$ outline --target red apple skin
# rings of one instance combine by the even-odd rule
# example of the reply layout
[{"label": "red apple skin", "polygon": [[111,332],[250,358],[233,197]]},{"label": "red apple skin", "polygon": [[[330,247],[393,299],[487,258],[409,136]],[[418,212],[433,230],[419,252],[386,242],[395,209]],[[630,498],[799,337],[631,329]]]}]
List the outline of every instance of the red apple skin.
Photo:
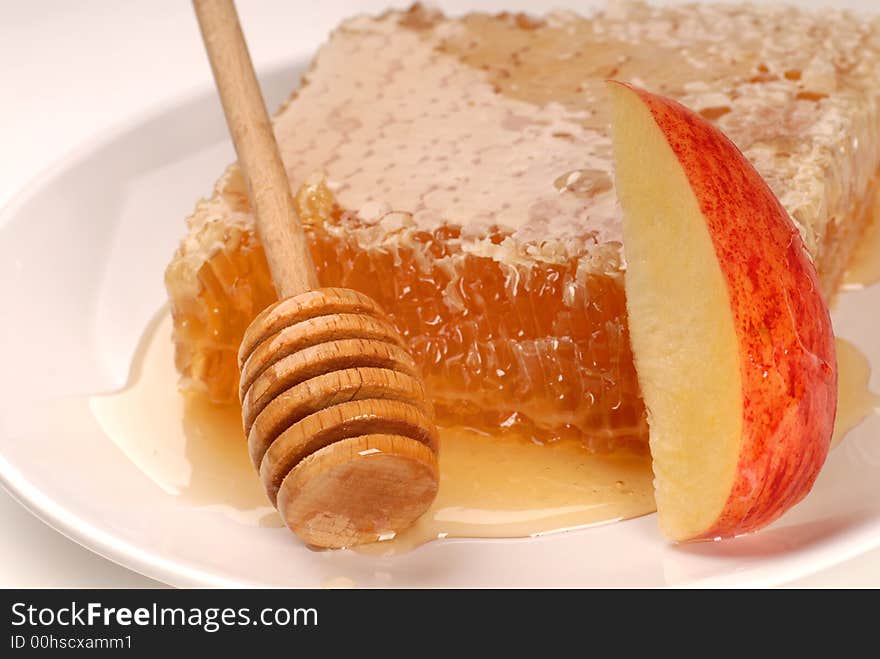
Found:
[{"label": "red apple skin", "polygon": [[766,526],[808,494],[829,451],[837,405],[837,366],[831,322],[814,267],[796,227],[764,180],[739,150],[718,128],[677,102],[627,85],[643,99],[683,168],[702,210],[728,288],[740,354],[743,410],[743,436],[734,485],[717,522],[697,540],[734,536]]}]

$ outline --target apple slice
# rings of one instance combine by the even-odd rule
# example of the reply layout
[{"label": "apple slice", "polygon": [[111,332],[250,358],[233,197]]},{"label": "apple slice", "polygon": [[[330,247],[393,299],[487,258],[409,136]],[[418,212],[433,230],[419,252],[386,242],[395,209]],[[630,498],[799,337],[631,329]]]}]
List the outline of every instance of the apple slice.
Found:
[{"label": "apple slice", "polygon": [[625,283],[632,350],[648,417],[660,527],[674,541],[728,537],[753,531],[773,521],[808,493],[828,453],[837,403],[837,371],[832,327],[813,266],[796,227],[760,175],[729,139],[707,121],[676,102],[621,83],[611,82],[617,191],[624,211]]}]

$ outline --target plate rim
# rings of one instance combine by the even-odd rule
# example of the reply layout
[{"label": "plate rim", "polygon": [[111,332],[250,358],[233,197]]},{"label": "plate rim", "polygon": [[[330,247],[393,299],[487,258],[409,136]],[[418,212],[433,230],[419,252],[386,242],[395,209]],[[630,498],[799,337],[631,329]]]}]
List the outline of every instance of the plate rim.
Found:
[{"label": "plate rim", "polygon": [[[116,564],[169,586],[180,587],[222,587],[244,588],[253,586],[243,582],[230,579],[167,559],[153,552],[146,551],[114,534],[104,531],[48,496],[0,452],[0,485],[20,506],[49,527],[80,546]],[[111,146],[113,142],[150,120],[177,107],[202,100],[211,95],[212,86],[206,83],[197,83],[184,90],[152,103],[123,119],[116,121],[62,153],[47,166],[38,171],[0,207],[0,231],[31,200],[68,169],[91,154]],[[300,70],[303,58],[295,58],[276,63],[258,72],[260,78],[278,74],[285,70]]]}]

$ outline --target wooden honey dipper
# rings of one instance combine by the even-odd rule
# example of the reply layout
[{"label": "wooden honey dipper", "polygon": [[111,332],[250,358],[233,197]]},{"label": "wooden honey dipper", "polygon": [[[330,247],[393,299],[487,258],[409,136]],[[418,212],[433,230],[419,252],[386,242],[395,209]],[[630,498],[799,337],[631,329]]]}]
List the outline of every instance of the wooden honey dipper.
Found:
[{"label": "wooden honey dipper", "polygon": [[415,364],[399,334],[375,301],[356,291],[339,288],[320,288],[305,233],[295,210],[287,177],[232,0],[193,0],[196,13],[256,219],[257,228],[280,300],[259,314],[247,329],[239,350],[241,414],[251,456],[269,496],[289,528],[309,544],[324,547],[346,547],[389,537],[411,525],[430,505],[438,490],[437,437],[432,410]]}]

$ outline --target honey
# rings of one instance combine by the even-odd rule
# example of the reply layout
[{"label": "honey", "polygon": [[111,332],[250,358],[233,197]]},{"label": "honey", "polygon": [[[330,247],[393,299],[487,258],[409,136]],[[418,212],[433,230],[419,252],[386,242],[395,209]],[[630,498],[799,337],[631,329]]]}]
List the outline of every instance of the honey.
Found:
[{"label": "honey", "polygon": [[[175,496],[190,505],[216,510],[247,526],[284,526],[271,505],[249,459],[241,425],[240,409],[236,406],[212,405],[203,395],[180,392],[175,382],[170,337],[170,317],[164,309],[150,323],[139,346],[131,371],[129,386],[118,392],[88,398],[89,410],[105,433],[141,471],[168,495]],[[149,423],[132,422],[149,418]]]},{"label": "honey", "polygon": [[[576,441],[562,440],[543,447],[524,437],[499,439],[467,428],[441,428],[441,491],[434,505],[415,528],[381,546],[381,554],[400,552],[435,538],[463,536],[474,537],[520,537],[580,527],[642,515],[654,511],[650,459],[645,451],[628,451],[595,456]],[[247,526],[282,526],[282,522],[267,501],[261,483],[249,459],[238,406],[211,404],[203,394],[178,392],[172,358],[172,322],[167,310],[161,311],[147,329],[136,356],[129,385],[120,392],[89,397],[88,407],[102,428],[134,464],[168,495],[181,497],[188,504],[217,511]],[[132,419],[151,419],[151,424],[132,423]]]},{"label": "honey", "polygon": [[[873,25],[843,14],[816,14],[795,10],[707,5],[655,8],[636,2],[616,5],[587,19],[563,11],[543,17],[473,14],[455,20],[421,8],[346,21],[319,52],[300,89],[275,117],[275,131],[323,285],[352,287],[377,299],[406,339],[429,386],[441,422],[545,442],[575,441],[599,452],[644,446],[647,430],[629,345],[623,285],[625,263],[612,170],[604,80],[613,76],[677,98],[719,125],[752,161],[794,219],[816,263],[825,296],[831,298],[864,225],[880,159],[877,106],[873,101],[880,54]],[[237,344],[250,319],[275,298],[240,174],[233,164],[188,220],[189,230],[165,275],[174,321],[175,359],[184,387],[219,403],[235,402]]]},{"label": "honey", "polygon": [[500,438],[464,428],[446,428],[441,433],[442,449],[440,455],[441,480],[439,494],[433,505],[412,528],[382,542],[356,548],[357,552],[386,556],[408,551],[428,541],[457,537],[507,538],[530,537],[582,528],[636,517],[656,511],[650,456],[645,452],[623,451],[599,454],[588,452],[577,441],[561,440],[548,446],[540,446],[522,438]]},{"label": "honey", "polygon": [[[435,503],[414,527],[386,541],[357,549],[366,554],[385,556],[409,551],[426,542],[454,537],[490,538],[535,536],[632,518],[654,511],[651,460],[645,451],[624,449],[598,455],[587,450],[580,441],[562,440],[541,445],[521,435],[500,437],[463,427],[441,428],[440,491]],[[172,359],[172,321],[166,308],[148,325],[135,357],[128,385],[119,392],[89,397],[85,403],[104,431],[126,456],[167,495],[178,497],[188,505],[216,511],[247,527],[282,527],[281,519],[267,501],[262,485],[249,459],[238,405],[214,405],[202,394],[178,391]],[[869,414],[880,414],[880,397],[867,390],[869,370],[866,360],[853,345],[838,339],[840,398],[834,445]],[[326,586],[345,587],[351,583],[331,581]],[[131,422],[136,419],[150,419],[149,424]]]},{"label": "honey", "polygon": [[836,342],[836,351],[838,363],[838,405],[834,431],[831,445],[832,449],[840,443],[848,432],[857,426],[867,417],[872,414],[880,414],[880,396],[870,391],[868,387],[871,372],[870,365],[864,355],[853,345],[845,340],[838,338]]}]

